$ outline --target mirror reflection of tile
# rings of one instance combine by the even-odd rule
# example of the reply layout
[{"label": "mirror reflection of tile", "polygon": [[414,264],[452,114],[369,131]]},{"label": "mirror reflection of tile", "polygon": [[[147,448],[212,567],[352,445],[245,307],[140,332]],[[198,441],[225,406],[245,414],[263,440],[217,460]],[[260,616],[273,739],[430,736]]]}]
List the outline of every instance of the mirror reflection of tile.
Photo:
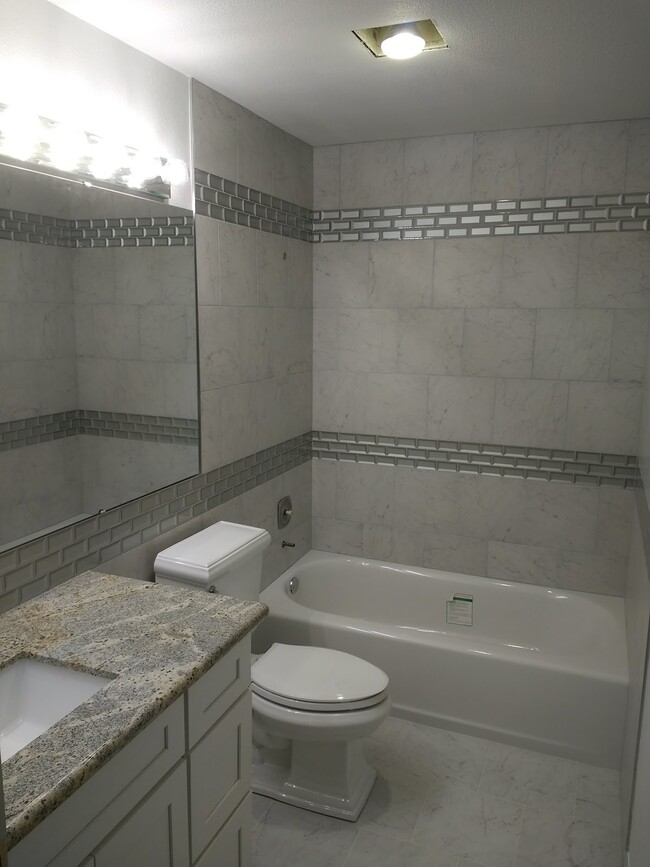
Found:
[{"label": "mirror reflection of tile", "polygon": [[2,166],[0,176],[4,186],[0,267],[5,277],[0,288],[2,306],[1,343],[0,460],[5,484],[0,502],[0,548],[26,540],[46,529],[85,517],[197,473],[199,467],[193,215],[184,210],[143,198],[131,197]]}]

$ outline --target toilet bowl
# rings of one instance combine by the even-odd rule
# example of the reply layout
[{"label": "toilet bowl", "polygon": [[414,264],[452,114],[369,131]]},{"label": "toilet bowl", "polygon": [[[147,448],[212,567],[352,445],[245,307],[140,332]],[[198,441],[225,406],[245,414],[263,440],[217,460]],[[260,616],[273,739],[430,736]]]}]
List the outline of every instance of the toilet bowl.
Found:
[{"label": "toilet bowl", "polygon": [[253,742],[254,746],[253,791],[301,807],[352,821],[356,820],[370,793],[376,774],[363,756],[361,739],[372,733],[388,715],[391,704],[388,692],[388,678],[380,669],[350,654],[324,648],[274,644],[252,667]]},{"label": "toilet bowl", "polygon": [[[319,647],[276,644],[255,660],[251,672],[253,720],[253,791],[306,809],[355,821],[364,805],[377,775],[362,754],[362,739],[372,733],[388,715],[391,707],[388,676],[372,664],[346,653]],[[154,566],[156,581],[224,593],[248,600],[258,600],[261,587],[262,557],[271,540],[266,530],[221,521],[157,554]]]}]

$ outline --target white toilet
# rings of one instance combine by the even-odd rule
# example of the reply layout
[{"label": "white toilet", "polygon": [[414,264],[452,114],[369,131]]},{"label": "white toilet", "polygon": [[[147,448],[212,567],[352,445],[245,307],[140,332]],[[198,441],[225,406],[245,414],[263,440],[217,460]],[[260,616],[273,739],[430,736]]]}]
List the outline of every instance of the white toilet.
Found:
[{"label": "white toilet", "polygon": [[[361,739],[372,733],[388,715],[391,705],[386,674],[375,666],[349,654],[326,648],[276,644],[255,660],[251,671],[254,757],[252,791],[307,809],[355,821],[364,805],[377,775],[363,757]],[[159,553],[155,561],[156,581],[231,595],[241,599],[258,600],[261,589],[262,557],[271,540],[266,530],[221,521]]]}]

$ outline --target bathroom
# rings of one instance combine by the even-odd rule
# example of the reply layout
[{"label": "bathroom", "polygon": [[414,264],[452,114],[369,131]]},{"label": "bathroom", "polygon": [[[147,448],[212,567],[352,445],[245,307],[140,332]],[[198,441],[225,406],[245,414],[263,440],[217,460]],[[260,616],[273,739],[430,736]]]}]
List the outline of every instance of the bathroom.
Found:
[{"label": "bathroom", "polygon": [[[0,0],[0,612],[0,673],[24,623],[37,646],[69,587],[92,598],[105,575],[139,582],[133,596],[154,599],[157,555],[222,521],[265,530],[261,600],[271,611],[244,607],[256,654],[275,642],[345,651],[388,674],[392,713],[363,743],[377,778],[355,822],[240,790],[222,821],[247,804],[238,856],[207,857],[209,837],[168,863],[257,867],[437,864],[446,867],[643,867],[650,857],[650,836],[643,820],[650,805],[650,711],[644,690],[650,609],[650,517],[644,486],[650,437],[647,358],[650,293],[650,109],[642,85],[650,72],[644,36],[650,23],[645,4],[480,2],[314,4],[213,4]],[[46,777],[59,786],[61,754],[47,732],[3,761],[10,864],[106,867],[116,849],[98,847],[118,818],[84,849],[59,849],[25,862],[39,804],[42,830],[73,804],[27,794],[28,760],[54,753]],[[355,33],[425,19],[440,30],[412,59],[377,58]],[[145,718],[123,709],[109,716],[120,746]],[[220,613],[223,600],[192,592],[185,605]],[[136,641],[126,622],[112,631],[122,654]],[[145,836],[136,864],[160,864]],[[64,749],[80,763],[87,759],[70,734]],[[187,745],[164,773],[173,776],[192,751]],[[99,662],[92,670],[110,679],[118,669]],[[79,772],[77,785],[92,785],[92,772]],[[158,158],[155,171],[137,154]]]}]

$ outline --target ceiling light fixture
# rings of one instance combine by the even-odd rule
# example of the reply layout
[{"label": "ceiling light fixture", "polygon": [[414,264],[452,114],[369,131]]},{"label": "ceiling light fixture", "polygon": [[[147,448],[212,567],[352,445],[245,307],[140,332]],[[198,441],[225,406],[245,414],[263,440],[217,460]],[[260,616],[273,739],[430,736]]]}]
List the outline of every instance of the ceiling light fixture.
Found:
[{"label": "ceiling light fixture", "polygon": [[375,58],[388,57],[394,59],[404,59],[416,57],[419,53],[448,48],[448,44],[433,21],[429,19],[418,20],[351,31]]},{"label": "ceiling light fixture", "polygon": [[422,52],[425,46],[425,39],[408,26],[396,27],[381,41],[381,48],[383,52],[388,58],[401,60],[413,58]]}]

